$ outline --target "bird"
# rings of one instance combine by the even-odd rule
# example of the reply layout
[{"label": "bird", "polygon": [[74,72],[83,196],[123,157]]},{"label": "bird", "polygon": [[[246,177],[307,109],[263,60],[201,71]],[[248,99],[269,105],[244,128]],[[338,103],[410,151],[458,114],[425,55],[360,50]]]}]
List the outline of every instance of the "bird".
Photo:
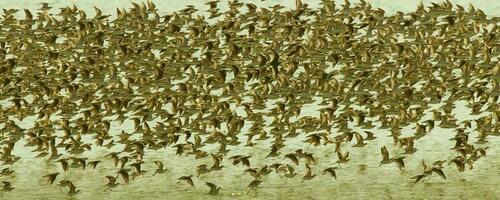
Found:
[{"label": "bird", "polygon": [[375,137],[373,132],[369,131],[363,131],[367,134],[367,138],[366,136],[365,140],[373,140],[377,138],[378,137]]},{"label": "bird", "polygon": [[42,8],[38,9],[44,11],[49,10],[53,7],[50,7],[48,3],[43,2],[42,4]]},{"label": "bird", "polygon": [[307,171],[306,174],[303,176],[302,181],[302,182],[306,180],[310,180],[316,176],[315,174],[312,174],[312,171],[309,165],[309,164],[306,163],[306,165],[305,163]]},{"label": "bird", "polygon": [[143,161],[138,161],[140,162],[137,162],[129,164],[131,166],[132,166],[135,171],[134,171],[132,175],[135,177],[135,176],[139,176],[144,175],[144,173],[147,171],[143,170],[142,169],[142,165]]},{"label": "bird", "polygon": [[58,162],[60,162],[61,166],[63,170],[63,171],[67,171],[69,165],[66,159],[59,159]]},{"label": "bird", "polygon": [[116,178],[112,176],[106,176],[107,180],[108,178],[108,183],[105,185],[110,188],[116,187],[119,183],[116,183]]},{"label": "bird", "polygon": [[406,157],[402,156],[397,158],[392,159],[392,161],[396,163],[399,170],[403,170],[401,169],[405,167],[404,160],[402,160]]},{"label": "bird", "polygon": [[196,170],[197,174],[197,178],[198,177],[203,174],[205,174],[211,172],[211,169],[207,168],[207,165],[206,164],[202,164],[202,165],[197,166]]},{"label": "bird", "polygon": [[80,192],[80,190],[77,190],[74,184],[70,181],[65,179],[66,180],[61,180],[59,183],[59,185],[63,187],[67,186],[69,189],[70,190],[66,193],[68,194],[66,195],[73,196]]},{"label": "bird", "polygon": [[13,187],[12,184],[10,182],[6,181],[2,181],[3,185],[2,186],[2,191],[0,197],[3,197],[6,192],[9,192],[15,189],[14,185]]},{"label": "bird", "polygon": [[287,155],[286,153],[285,158],[287,158],[292,161],[295,165],[299,165],[299,161],[296,155],[292,153],[288,154]]},{"label": "bird", "polygon": [[115,179],[119,177],[118,176],[121,176],[123,180],[126,184],[128,184],[130,179],[129,178],[129,174],[127,170],[125,169],[121,169],[117,171],[117,176],[116,175]]},{"label": "bird", "polygon": [[465,163],[466,163],[464,158],[462,156],[458,156],[456,157],[449,162],[450,163],[454,163],[456,166],[458,171],[460,172],[464,172],[465,170]]},{"label": "bird", "polygon": [[290,165],[286,164],[284,170],[285,168],[285,175],[284,175],[286,179],[285,180],[284,184],[286,184],[287,180],[290,178],[294,178],[297,174],[296,172],[295,174],[295,169]]},{"label": "bird", "polygon": [[98,160],[94,160],[96,161],[90,161],[87,163],[91,166],[92,166],[93,169],[95,169],[97,165],[98,164],[102,161]]},{"label": "bird", "polygon": [[11,183],[7,181],[2,181],[3,185],[2,186],[2,190],[7,192],[9,191],[13,191],[11,190],[15,189],[15,187],[13,187]]},{"label": "bird", "polygon": [[209,182],[205,182],[208,187],[209,185],[210,189],[210,190],[208,194],[213,195],[215,195],[219,193],[219,190],[222,189],[213,183]]},{"label": "bird", "polygon": [[438,161],[434,162],[433,166],[430,166],[426,164],[425,160],[422,160],[421,163],[424,169],[422,174],[414,176],[412,179],[415,179],[415,183],[417,183],[422,180],[422,179],[431,175],[434,173],[438,174],[441,178],[446,179],[446,177],[443,171],[442,170],[442,165],[441,167],[442,161]]},{"label": "bird", "polygon": [[337,179],[337,176],[335,170],[338,168],[336,167],[330,167],[323,170],[323,175],[327,173],[328,173],[333,177],[336,179]]},{"label": "bird", "polygon": [[411,178],[411,179],[415,179],[415,183],[417,183],[427,176],[426,174],[420,174],[418,175],[417,175]]},{"label": "bird", "polygon": [[392,159],[389,158],[389,153],[386,147],[384,146],[381,147],[382,160],[383,161],[381,161],[379,166],[384,165],[382,164],[387,164],[392,162]]},{"label": "bird", "polygon": [[345,163],[349,161],[351,159],[347,158],[349,157],[349,152],[347,152],[344,154],[341,153],[343,152],[338,151],[337,154],[338,159],[336,163],[338,163],[339,166],[339,168],[341,163]]},{"label": "bird", "polygon": [[161,174],[165,172],[167,170],[163,168],[165,167],[164,166],[163,163],[159,160],[155,160],[154,162],[156,166],[157,164],[157,168],[153,174],[153,176],[157,174]]},{"label": "bird", "polygon": [[434,167],[432,167],[432,171],[433,173],[437,173],[438,175],[444,179],[446,179],[446,177],[443,171],[442,170],[442,169]]},{"label": "bird", "polygon": [[176,180],[178,180],[178,182],[183,181],[184,181],[193,187],[194,187],[194,183],[192,179],[192,175],[188,175],[190,176],[182,176]]},{"label": "bird", "polygon": [[356,138],[357,142],[353,147],[362,147],[366,145],[368,143],[364,143],[364,140],[360,133],[356,132],[354,134]]},{"label": "bird", "polygon": [[57,173],[52,173],[42,176],[45,178],[47,178],[50,184],[54,184],[53,183],[58,175],[60,174],[56,172]]},{"label": "bird", "polygon": [[0,174],[6,176],[13,174],[15,171],[9,168],[5,168],[1,170]]},{"label": "bird", "polygon": [[254,179],[254,180],[250,182],[247,186],[248,189],[247,194],[251,191],[255,191],[256,189],[262,182],[260,179]]},{"label": "bird", "polygon": [[223,165],[220,164],[221,160],[222,159],[218,156],[214,154],[211,154],[213,162],[213,164],[211,168],[209,169],[211,170],[215,170],[215,171],[219,170],[223,168]]}]

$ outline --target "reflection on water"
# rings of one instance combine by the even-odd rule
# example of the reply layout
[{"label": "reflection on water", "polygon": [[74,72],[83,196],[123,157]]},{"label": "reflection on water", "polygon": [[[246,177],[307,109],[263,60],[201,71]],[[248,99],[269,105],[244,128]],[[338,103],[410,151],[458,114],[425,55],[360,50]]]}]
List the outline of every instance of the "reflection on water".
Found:
[{"label": "reflection on water", "polygon": [[[328,175],[322,175],[322,170],[328,167],[337,166],[337,156],[333,145],[307,146],[303,141],[307,139],[305,134],[286,139],[280,156],[266,158],[272,138],[267,140],[256,140],[254,147],[243,146],[246,136],[240,137],[241,145],[226,147],[229,151],[222,161],[223,169],[196,177],[196,166],[205,164],[210,166],[213,162],[210,156],[196,160],[186,155],[177,156],[175,147],[170,146],[164,149],[153,150],[146,147],[143,168],[147,173],[134,179],[128,184],[124,184],[122,179],[118,178],[119,185],[112,189],[105,187],[107,181],[106,176],[116,176],[117,169],[111,159],[105,156],[112,152],[120,152],[125,146],[121,144],[117,144],[111,148],[92,146],[92,150],[83,152],[76,157],[103,161],[94,169],[87,167],[84,171],[79,165],[64,172],[58,162],[44,158],[34,158],[37,153],[32,152],[35,148],[25,146],[27,141],[23,140],[16,143],[13,153],[21,159],[11,165],[3,165],[16,171],[11,175],[3,175],[0,180],[12,182],[15,189],[2,195],[1,199],[67,199],[67,188],[57,187],[57,182],[64,179],[72,180],[80,192],[72,199],[442,199],[495,199],[500,197],[500,191],[496,189],[500,172],[500,155],[499,138],[488,136],[488,143],[478,146],[489,146],[488,155],[474,163],[474,168],[458,173],[455,164],[445,164],[443,170],[447,176],[446,180],[434,175],[417,184],[410,178],[422,172],[421,159],[431,163],[437,160],[450,160],[456,156],[456,152],[449,150],[456,142],[448,140],[455,135],[455,130],[437,127],[424,137],[415,141],[416,153],[406,156],[405,167],[401,172],[394,163],[378,166],[381,159],[380,146],[387,146],[391,156],[403,155],[404,150],[394,144],[389,130],[374,128],[370,129],[377,138],[362,148],[351,147],[355,142],[341,144],[343,151],[350,153],[350,162],[341,165],[337,171],[337,180]],[[283,158],[286,154],[295,152],[297,148],[313,153],[317,162],[312,169],[315,178],[302,182],[302,177],[306,172],[305,162],[301,161],[299,166],[294,166],[297,174],[295,178],[287,179],[280,174],[272,173],[263,177],[263,181],[256,191],[247,192],[247,186],[254,178],[242,172],[246,167],[234,166],[228,158],[235,155],[251,155],[251,167],[259,168],[276,163],[293,163]],[[489,114],[485,112],[478,115],[469,115],[470,109],[465,107],[465,102],[459,101],[452,113],[459,117],[459,121],[476,119]],[[127,120],[122,124],[112,121],[110,131],[116,142],[122,131],[133,133],[133,121]],[[319,117],[321,98],[304,106],[301,115]],[[23,129],[33,128],[36,116],[29,116],[20,122],[16,118],[10,117]],[[222,188],[217,196],[208,195],[209,188],[205,185],[205,181],[213,182]],[[162,161],[167,171],[161,174],[152,175],[156,168],[154,160]],[[179,176],[194,175],[194,188],[178,180]],[[415,133],[413,122],[401,130],[402,136],[409,136]],[[56,182],[51,186],[43,176],[55,172],[59,172]],[[217,152],[220,146],[207,144],[199,149],[209,152]],[[434,105],[425,111],[426,115],[419,121],[424,121],[431,118],[431,109],[438,109],[440,105]],[[82,135],[82,143],[95,143],[91,135]],[[349,122],[349,128],[361,133],[366,130]],[[231,103],[231,108],[236,109],[239,116],[246,116],[244,111]],[[251,124],[247,122],[242,130],[241,135],[249,131]],[[367,118],[377,127],[381,126],[376,118]],[[4,108],[13,106],[8,99],[1,104]],[[149,122],[151,127],[156,126],[157,118]],[[339,135],[338,129],[332,129],[332,135]],[[265,116],[267,126],[273,119]],[[265,103],[270,107],[276,101],[270,101]],[[58,116],[52,116],[51,121],[58,121]],[[135,135],[130,139],[138,139],[140,135]],[[66,158],[71,155],[61,151]],[[475,130],[475,123],[469,130]],[[294,122],[298,118],[294,117],[290,120]],[[344,109],[343,104],[338,110]],[[109,119],[117,117],[112,115]]]}]

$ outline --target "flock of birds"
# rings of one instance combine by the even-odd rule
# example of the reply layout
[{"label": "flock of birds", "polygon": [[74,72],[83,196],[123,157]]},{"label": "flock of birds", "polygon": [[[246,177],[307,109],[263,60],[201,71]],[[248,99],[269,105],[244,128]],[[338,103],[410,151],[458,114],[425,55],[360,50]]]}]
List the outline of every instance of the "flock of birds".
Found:
[{"label": "flock of birds", "polygon": [[[280,5],[259,9],[255,4],[230,1],[228,10],[223,12],[218,8],[219,0],[208,2],[207,16],[201,15],[193,5],[161,17],[153,2],[135,3],[129,10],[117,9],[117,17],[113,20],[96,7],[93,18],[75,6],[60,8],[60,14],[49,14],[51,7],[45,2],[35,15],[25,8],[25,19],[15,19],[16,9],[4,9],[1,23],[0,54],[0,100],[6,103],[0,108],[2,149],[0,159],[5,167],[20,160],[13,150],[17,142],[23,141],[36,158],[58,163],[61,169],[44,176],[50,184],[56,183],[71,196],[80,192],[70,179],[61,179],[59,175],[69,170],[97,168],[113,163],[117,173],[103,177],[103,186],[114,188],[146,175],[161,176],[174,164],[168,159],[151,161],[145,151],[175,151],[177,155],[196,159],[211,158],[212,162],[198,166],[193,171],[178,178],[179,183],[194,186],[199,179],[206,184],[208,193],[216,195],[221,189],[214,180],[203,180],[205,174],[230,168],[237,168],[254,179],[247,186],[249,192],[255,192],[266,177],[275,174],[286,179],[300,177],[305,181],[315,178],[318,170],[334,179],[350,161],[349,152],[368,145],[380,135],[373,129],[388,129],[394,142],[380,147],[380,167],[390,167],[394,163],[401,171],[417,150],[415,145],[418,140],[432,133],[435,126],[453,130],[455,145],[450,147],[457,157],[434,161],[421,161],[423,171],[412,178],[416,183],[436,174],[446,180],[443,164],[454,165],[459,172],[471,169],[475,161],[486,156],[488,137],[500,135],[499,81],[500,77],[498,26],[499,18],[488,18],[481,10],[470,5],[468,10],[447,1],[426,7],[421,3],[414,12],[386,16],[384,10],[374,8],[363,0],[353,5],[347,0],[341,6],[330,0],[323,0],[318,10],[296,0],[296,9],[286,10]],[[270,142],[266,159],[275,163],[256,167],[251,152],[255,144]],[[464,100],[472,110],[471,115],[482,115],[473,120],[459,120],[452,112],[456,102]],[[104,158],[87,158],[79,155],[97,148],[107,149],[122,146],[120,151],[112,151]],[[15,184],[7,181],[16,171],[8,167],[1,171],[4,192],[15,190]],[[318,97],[321,101],[317,116],[301,116],[303,105],[313,103]],[[112,121],[122,124],[132,123],[135,131],[116,134],[110,131]],[[287,140],[300,136],[307,138],[292,152],[282,152]],[[33,128],[23,129],[17,123],[34,115]],[[320,151],[331,149],[338,156],[320,158]],[[332,166],[322,169],[315,167],[320,162],[334,161]],[[404,153],[390,156],[388,147],[402,149]],[[230,149],[242,146],[249,150],[235,155]],[[154,162],[156,169],[144,170],[144,162]],[[404,126],[412,126],[412,133],[401,133]],[[303,176],[296,173],[297,169],[304,167],[306,172]],[[422,120],[425,113],[432,113],[432,119]],[[305,146],[317,148],[318,152],[304,150]],[[218,146],[214,151],[206,150],[205,146]],[[354,131],[353,127],[363,128],[364,132]],[[433,105],[440,105],[438,109],[429,109]]]}]

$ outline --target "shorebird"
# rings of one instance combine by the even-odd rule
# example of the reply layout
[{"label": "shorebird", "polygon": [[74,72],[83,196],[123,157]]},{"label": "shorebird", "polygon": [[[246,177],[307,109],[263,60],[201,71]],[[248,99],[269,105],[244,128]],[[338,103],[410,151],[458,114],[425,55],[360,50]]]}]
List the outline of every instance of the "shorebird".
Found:
[{"label": "shorebird", "polygon": [[383,161],[381,161],[379,166],[384,165],[382,164],[387,164],[392,162],[392,159],[390,159],[388,150],[386,150],[388,149],[384,146],[381,147],[382,160]]},{"label": "shorebird", "polygon": [[213,183],[209,182],[205,182],[208,187],[209,185],[210,189],[210,190],[208,194],[213,195],[215,195],[219,193],[219,191],[221,188],[217,186]]},{"label": "shorebird", "polygon": [[112,176],[106,176],[107,180],[108,178],[108,183],[105,185],[110,188],[116,187],[119,183],[116,183],[116,178]]},{"label": "shorebird", "polygon": [[91,167],[92,165],[92,170],[93,168],[94,170],[101,161],[99,160],[95,160],[93,161],[89,161],[88,163]]},{"label": "shorebird", "polygon": [[339,168],[341,163],[345,163],[349,161],[351,159],[347,158],[349,157],[349,152],[347,152],[344,154],[343,155],[341,151],[338,151],[337,153],[338,161],[336,161],[337,164],[338,162]]},{"label": "shorebird", "polygon": [[123,180],[126,184],[128,184],[130,179],[128,178],[130,177],[128,171],[125,169],[121,169],[117,171],[117,176],[116,175],[115,179],[119,177],[118,176],[121,176]]},{"label": "shorebird", "polygon": [[422,179],[431,175],[434,173],[438,174],[438,175],[444,179],[446,179],[446,177],[443,171],[442,170],[442,166],[441,166],[443,162],[442,161],[438,161],[434,162],[433,166],[428,166],[425,161],[423,159],[421,163],[424,169],[423,173],[419,175],[412,177],[412,179],[415,179],[415,183],[417,183],[422,180]]},{"label": "shorebird", "polygon": [[68,190],[67,195],[71,196],[75,195],[81,191],[79,190],[77,190],[74,184],[70,181],[65,179],[66,180],[61,180],[59,183],[59,185],[63,187],[67,186],[69,188],[69,192]]},{"label": "shorebird", "polygon": [[56,177],[60,174],[56,172],[57,173],[53,173],[45,175],[43,177],[48,179],[49,183],[51,184],[55,181]]},{"label": "shorebird", "polygon": [[153,176],[157,174],[161,174],[167,171],[164,167],[163,163],[161,161],[157,160],[154,161],[154,162],[157,167],[157,168],[153,174]]},{"label": "shorebird", "polygon": [[333,177],[336,179],[337,179],[337,176],[335,170],[338,168],[336,167],[330,167],[323,170],[323,175],[327,173],[328,173]]},{"label": "shorebird", "polygon": [[247,193],[247,194],[251,191],[252,191],[256,192],[256,188],[262,183],[262,181],[258,179],[256,179],[254,180],[247,185],[248,190]]},{"label": "shorebird", "polygon": [[0,197],[3,197],[6,192],[9,192],[15,189],[14,185],[13,187],[12,184],[10,182],[6,181],[2,181],[3,185],[2,184],[2,189]]},{"label": "shorebird", "polygon": [[194,183],[192,179],[192,175],[188,175],[190,176],[183,176],[177,179],[179,181],[177,182],[184,181],[190,185],[194,187]]},{"label": "shorebird", "polygon": [[352,147],[362,147],[366,145],[367,143],[362,142],[364,141],[364,140],[360,133],[355,132],[354,135],[356,137],[357,143]]},{"label": "shorebird", "polygon": [[307,171],[305,175],[304,175],[302,179],[303,179],[302,182],[304,182],[306,180],[310,180],[316,176],[315,174],[312,174],[312,171],[309,165],[307,163],[305,164]]}]

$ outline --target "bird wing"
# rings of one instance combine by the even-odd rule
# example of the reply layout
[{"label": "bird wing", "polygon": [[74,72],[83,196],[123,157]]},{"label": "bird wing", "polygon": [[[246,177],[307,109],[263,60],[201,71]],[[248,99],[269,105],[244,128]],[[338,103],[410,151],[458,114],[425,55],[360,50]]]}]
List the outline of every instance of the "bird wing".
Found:
[{"label": "bird wing", "polygon": [[374,133],[369,131],[365,131],[365,133],[366,133],[368,138],[373,138],[374,137]]},{"label": "bird wing", "polygon": [[163,163],[161,161],[157,160],[156,160],[153,162],[157,165],[158,169],[163,169]]},{"label": "bird wing", "polygon": [[214,163],[213,166],[220,166],[220,160],[216,155],[212,154],[211,153],[212,157]]},{"label": "bird wing", "polygon": [[382,148],[381,146],[381,151],[382,157],[384,161],[389,160],[389,154],[387,149],[384,145]]},{"label": "bird wing", "polygon": [[209,186],[211,189],[211,191],[216,189],[218,187],[213,183],[209,182],[205,182],[207,186]]},{"label": "bird wing", "polygon": [[363,137],[361,136],[362,135],[356,132],[355,135],[357,142],[357,144],[363,144]]},{"label": "bird wing", "polygon": [[108,180],[109,181],[108,184],[114,184],[116,182],[116,178],[112,176],[106,176],[106,177]]},{"label": "bird wing", "polygon": [[419,182],[419,181],[425,177],[425,175],[424,174],[420,174],[420,175],[415,176],[410,179],[415,179],[415,183]]},{"label": "bird wing", "polygon": [[129,175],[126,171],[122,170],[120,170],[120,174],[125,182],[126,183],[128,184],[129,182]]},{"label": "bird wing", "polygon": [[436,173],[444,179],[446,179],[446,177],[444,173],[441,169],[437,168],[432,168],[432,171]]},{"label": "bird wing", "polygon": [[297,157],[293,154],[288,154],[286,155],[285,156],[285,157],[291,160],[294,164],[298,165],[298,161]]},{"label": "bird wing", "polygon": [[69,187],[69,193],[74,193],[76,190],[76,188],[73,183],[69,181],[67,186]]},{"label": "bird wing", "polygon": [[194,186],[194,182],[193,181],[189,176],[186,180],[188,183],[189,184],[192,186]]},{"label": "bird wing", "polygon": [[399,157],[401,158],[395,159],[395,161],[400,169],[404,167],[405,166],[404,163],[403,157]]}]

